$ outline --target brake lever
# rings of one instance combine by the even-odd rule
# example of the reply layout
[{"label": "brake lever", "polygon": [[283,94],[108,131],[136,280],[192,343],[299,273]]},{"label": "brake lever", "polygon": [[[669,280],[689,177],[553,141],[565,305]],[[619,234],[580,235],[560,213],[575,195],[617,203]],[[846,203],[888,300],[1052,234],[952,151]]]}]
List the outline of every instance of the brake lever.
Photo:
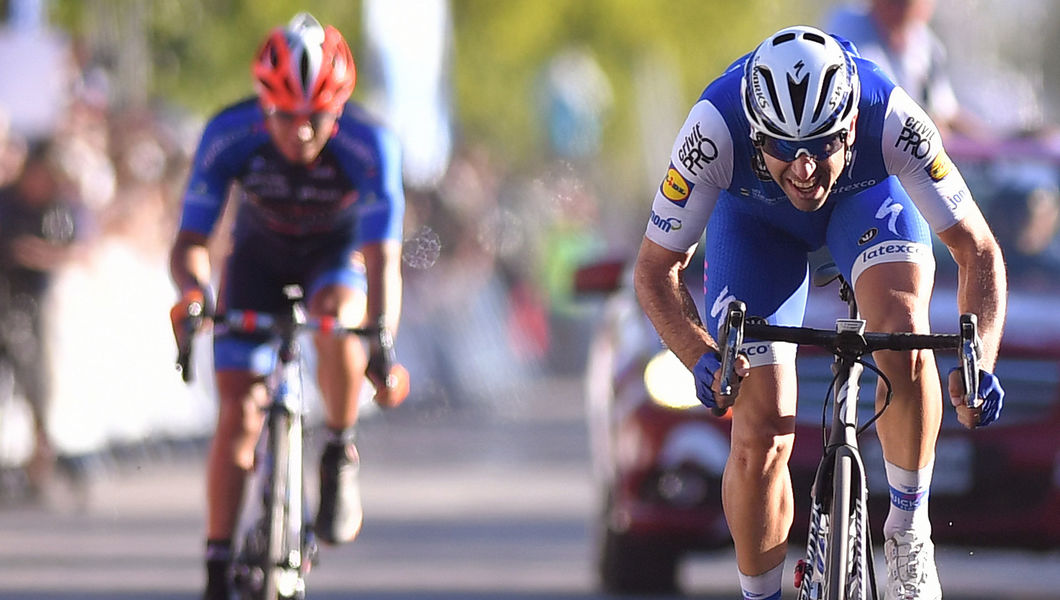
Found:
[{"label": "brake lever", "polygon": [[959,356],[961,367],[962,378],[965,388],[965,405],[970,408],[979,408],[984,401],[978,397],[977,391],[979,386],[979,369],[978,364],[980,351],[978,347],[977,316],[971,313],[965,313],[960,316],[960,334],[961,340]]},{"label": "brake lever", "polygon": [[185,383],[189,383],[194,379],[194,375],[191,363],[191,355],[194,336],[201,326],[206,314],[205,302],[191,302],[187,308],[187,316],[183,321],[183,342],[178,349],[177,367],[181,374],[182,379]]},{"label": "brake lever", "polygon": [[[736,359],[743,341],[746,307],[744,303],[738,300],[733,300],[729,305],[728,310],[720,328],[719,335],[721,360],[719,390],[719,396],[730,397],[733,393],[733,382]],[[717,416],[722,416],[727,412],[728,408],[715,407],[712,412]]]}]

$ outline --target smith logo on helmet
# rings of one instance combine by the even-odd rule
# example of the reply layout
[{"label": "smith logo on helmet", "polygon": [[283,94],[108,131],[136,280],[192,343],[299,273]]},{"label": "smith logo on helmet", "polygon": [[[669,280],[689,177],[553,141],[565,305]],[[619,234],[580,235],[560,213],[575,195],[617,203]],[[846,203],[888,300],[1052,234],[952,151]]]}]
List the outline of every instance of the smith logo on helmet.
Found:
[{"label": "smith logo on helmet", "polygon": [[682,207],[684,207],[694,185],[683,177],[671,163],[661,187],[662,194],[669,200]]}]

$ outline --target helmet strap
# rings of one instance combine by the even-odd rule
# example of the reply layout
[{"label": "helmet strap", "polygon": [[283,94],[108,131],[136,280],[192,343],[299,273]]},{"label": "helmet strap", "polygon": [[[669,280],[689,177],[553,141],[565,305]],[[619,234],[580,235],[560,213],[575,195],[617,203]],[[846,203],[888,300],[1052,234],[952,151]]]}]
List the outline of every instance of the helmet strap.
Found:
[{"label": "helmet strap", "polygon": [[753,138],[752,143],[754,150],[751,157],[751,162],[752,170],[760,181],[767,182],[773,180],[767,168],[761,147],[761,143],[756,134]]}]

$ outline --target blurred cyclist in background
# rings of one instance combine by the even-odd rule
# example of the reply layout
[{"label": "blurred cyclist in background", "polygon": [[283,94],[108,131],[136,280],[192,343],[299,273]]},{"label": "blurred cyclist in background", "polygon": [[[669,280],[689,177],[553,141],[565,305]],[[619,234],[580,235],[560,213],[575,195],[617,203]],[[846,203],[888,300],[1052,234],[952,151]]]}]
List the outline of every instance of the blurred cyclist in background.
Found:
[{"label": "blurred cyclist in background", "polygon": [[961,107],[949,76],[946,48],[929,25],[935,9],[935,0],[869,0],[865,6],[840,6],[831,13],[824,28],[828,32],[841,36],[853,43],[861,56],[875,63],[898,85],[919,103],[944,133],[948,130],[972,137],[983,137],[989,135],[988,127],[977,117]]},{"label": "blurred cyclist in background", "polygon": [[[960,173],[947,157],[936,126],[920,106],[849,45],[815,28],[799,26],[775,32],[708,86],[691,110],[672,148],[671,164],[655,198],[633,279],[639,301],[665,343],[693,373],[699,399],[708,407],[732,407],[731,447],[723,477],[723,504],[734,541],[744,598],[779,600],[794,500],[788,468],[795,428],[796,395],[795,348],[790,344],[749,342],[756,352],[739,360],[737,374],[744,378],[735,398],[716,397],[715,377],[721,363],[715,338],[726,307],[733,298],[746,302],[748,313],[780,325],[801,325],[808,295],[808,254],[826,245],[850,285],[869,331],[929,332],[928,308],[933,285],[932,230],[946,243],[959,268],[958,311],[978,314],[982,339],[981,408],[966,408],[959,373],[950,373],[948,388],[960,422],[970,428],[991,424],[1000,414],[1004,392],[993,374],[1004,320],[1006,285],[1002,253]],[[886,600],[941,598],[927,509],[935,448],[942,415],[942,393],[932,352],[875,352],[874,360],[893,385],[893,401],[877,422],[892,500],[884,528],[887,569]],[[705,228],[705,325],[681,276]],[[883,407],[886,386],[878,385],[877,410]]]},{"label": "blurred cyclist in background", "polygon": [[[349,100],[355,85],[355,68],[350,49],[340,32],[301,12],[289,24],[268,34],[252,66],[258,96],[227,107],[208,122],[197,150],[184,199],[180,229],[171,254],[171,273],[182,297],[172,312],[178,343],[184,343],[182,322],[189,305],[210,297],[211,268],[207,245],[234,183],[239,204],[232,232],[232,247],[220,279],[219,311],[236,309],[276,312],[286,308],[283,286],[294,283],[303,287],[311,315],[334,316],[348,326],[382,323],[393,332],[398,326],[402,288],[400,262],[404,199],[397,139]],[[218,335],[214,339],[214,360],[220,398],[217,430],[208,457],[207,581],[206,598],[227,598],[232,536],[246,478],[263,421],[261,408],[267,400],[263,377],[274,361],[271,349],[249,336]],[[403,399],[385,387],[380,350],[374,343],[367,352],[357,337],[333,338],[316,337],[319,385],[323,396],[329,437],[321,459],[320,504],[314,529],[318,538],[330,543],[350,542],[359,532],[362,516],[357,480],[359,460],[354,441],[357,405],[365,371],[377,390],[376,401],[387,407]]]}]

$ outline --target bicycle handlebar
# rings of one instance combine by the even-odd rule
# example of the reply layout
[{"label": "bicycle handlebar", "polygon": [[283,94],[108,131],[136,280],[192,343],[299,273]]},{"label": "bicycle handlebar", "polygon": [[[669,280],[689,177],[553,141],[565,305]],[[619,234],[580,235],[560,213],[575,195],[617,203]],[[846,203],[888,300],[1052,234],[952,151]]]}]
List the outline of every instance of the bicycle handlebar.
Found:
[{"label": "bicycle handlebar", "polygon": [[342,325],[337,318],[328,316],[310,316],[295,320],[288,314],[284,315],[248,310],[233,310],[208,316],[206,307],[200,303],[190,303],[188,309],[188,316],[183,322],[184,342],[178,346],[177,366],[185,383],[189,383],[194,377],[191,365],[192,338],[207,317],[215,322],[215,331],[225,331],[241,333],[266,333],[276,336],[292,335],[300,331],[309,331],[336,337],[355,335],[367,338],[377,336],[377,341],[385,356],[384,373],[388,373],[392,365],[396,364],[392,338],[388,331],[382,324],[365,327],[350,327]]},{"label": "bicycle handlebar", "polygon": [[[744,337],[764,340],[816,346],[828,350],[834,354],[859,357],[877,350],[957,350],[961,366],[962,380],[965,386],[965,405],[975,408],[982,404],[977,395],[978,376],[977,319],[975,314],[962,314],[960,318],[960,331],[956,334],[932,334],[861,332],[850,326],[861,321],[849,319],[837,319],[837,330],[773,325],[747,318],[745,303],[734,299],[730,304],[719,335],[719,342],[722,359],[720,392],[724,396],[732,395],[731,384],[736,353]],[[734,333],[733,328],[740,330]]]}]

